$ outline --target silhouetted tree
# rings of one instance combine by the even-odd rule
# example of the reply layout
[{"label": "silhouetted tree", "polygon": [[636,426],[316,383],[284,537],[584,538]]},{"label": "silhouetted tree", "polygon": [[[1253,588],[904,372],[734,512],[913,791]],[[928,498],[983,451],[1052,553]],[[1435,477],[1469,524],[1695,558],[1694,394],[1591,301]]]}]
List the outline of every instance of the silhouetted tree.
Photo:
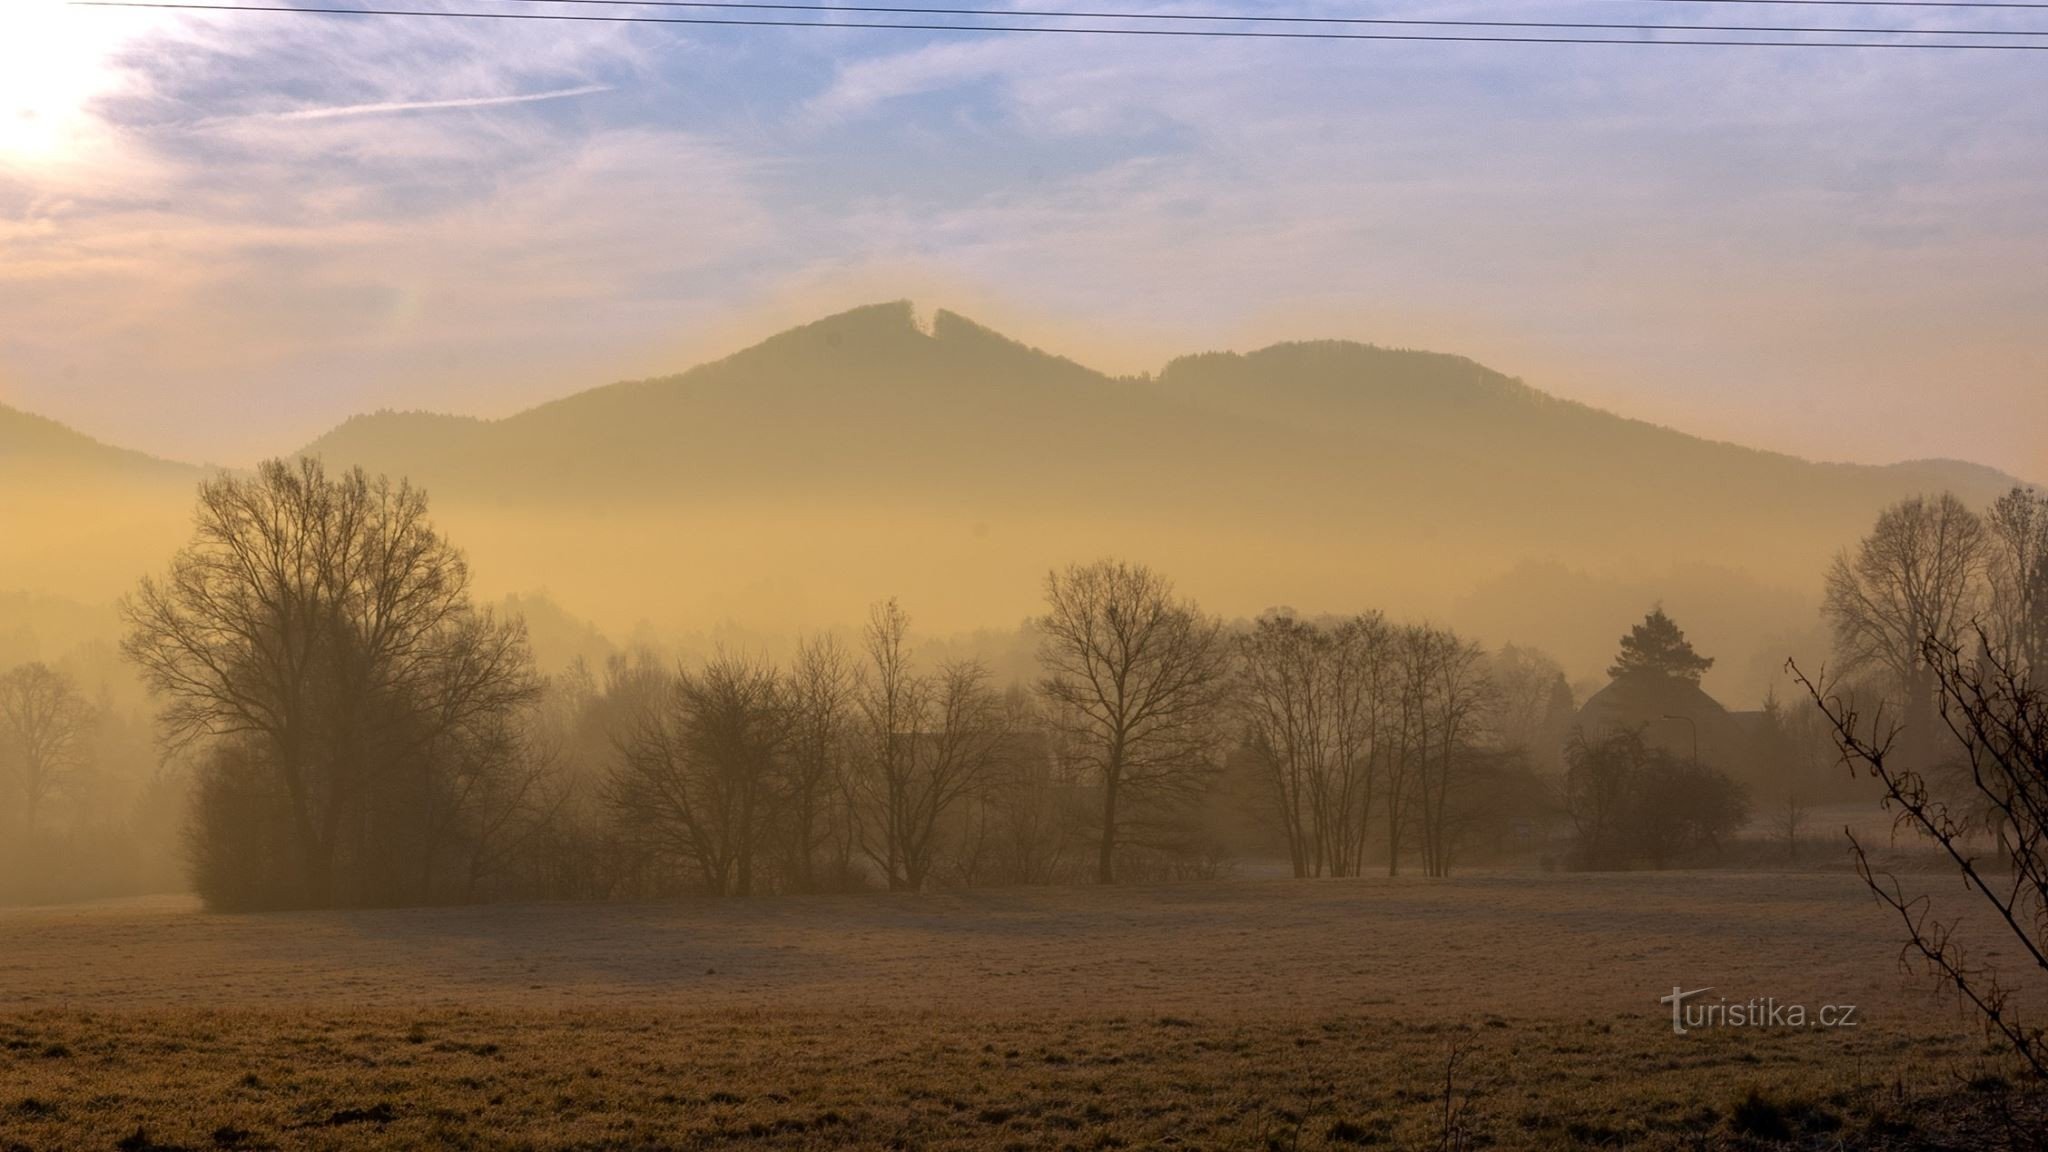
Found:
[{"label": "silhouetted tree", "polygon": [[[321,907],[341,901],[426,899],[431,893],[385,887],[408,881],[434,830],[419,808],[423,792],[444,788],[450,752],[538,695],[522,625],[474,608],[463,558],[430,526],[424,492],[355,470],[331,477],[316,459],[265,462],[252,477],[223,475],[201,484],[194,539],[175,556],[166,579],[146,579],[121,608],[129,630],[123,649],[163,701],[160,726],[171,747],[223,741],[243,768],[215,782],[223,787],[267,773],[289,825],[286,837],[298,876],[291,902]],[[232,805],[200,807],[199,817]],[[198,834],[224,831],[202,823]]]},{"label": "silhouetted tree", "polygon": [[211,906],[245,912],[297,907],[305,904],[303,844],[297,841],[290,795],[254,740],[216,740],[201,752],[195,769],[191,813],[186,826],[186,850],[193,886]]},{"label": "silhouetted tree", "polygon": [[1991,587],[1992,642],[2023,672],[2038,682],[2048,673],[2048,494],[2018,486],[1999,498],[1986,516],[1991,555],[1988,567]]},{"label": "silhouetted tree", "polygon": [[1277,611],[1261,617],[1250,632],[1238,637],[1238,695],[1244,716],[1246,748],[1267,781],[1288,844],[1295,876],[1354,875],[1360,867],[1367,822],[1372,818],[1379,735],[1384,721],[1392,631],[1377,614],[1360,616],[1325,627]]},{"label": "silhouetted tree", "polygon": [[1176,598],[1169,580],[1140,565],[1107,560],[1048,574],[1046,588],[1047,614],[1039,620],[1040,693],[1048,705],[1047,721],[1060,738],[1061,754],[1088,773],[1101,790],[1096,875],[1098,883],[1113,883],[1120,829],[1138,805],[1183,800],[1197,793],[1214,768],[1215,728],[1228,691],[1229,649],[1218,622],[1204,615],[1193,601]]},{"label": "silhouetted tree", "polygon": [[1495,736],[1504,749],[1522,749],[1533,767],[1555,769],[1562,763],[1559,758],[1576,711],[1576,703],[1563,668],[1555,659],[1537,649],[1505,645],[1488,661],[1487,676],[1494,686],[1495,698],[1491,721]]},{"label": "silhouetted tree", "polygon": [[1696,684],[1714,663],[1713,658],[1699,655],[1673,620],[1658,605],[1622,639],[1616,661],[1607,671],[1615,680],[1633,676],[1650,676],[1682,680]]},{"label": "silhouetted tree", "polygon": [[1461,822],[1467,810],[1465,789],[1495,696],[1494,686],[1484,673],[1485,650],[1449,630],[1422,626],[1410,629],[1411,641],[1400,648],[1404,659],[1416,662],[1419,721],[1413,728],[1417,791],[1420,804],[1420,836],[1425,873],[1434,877],[1448,876]]},{"label": "silhouetted tree", "polygon": [[976,794],[979,845],[984,856],[976,874],[998,882],[1046,885],[1056,879],[1078,823],[1077,802],[1084,798],[1057,771],[1048,736],[1027,689],[1014,688],[1003,695],[1010,733],[992,771],[983,776]]},{"label": "silhouetted tree", "polygon": [[1652,752],[1636,730],[1623,730],[1599,739],[1589,739],[1582,733],[1575,733],[1565,751],[1564,800],[1576,831],[1569,862],[1576,868],[1609,869],[1623,866],[1627,860],[1628,823],[1631,817],[1637,783]]},{"label": "silhouetted tree", "polygon": [[1843,673],[1876,672],[1886,678],[1893,699],[1903,704],[1903,728],[1912,758],[1924,760],[1933,751],[1935,678],[1924,654],[1929,639],[1943,645],[1956,643],[1984,600],[1981,581],[1989,555],[1989,541],[1983,521],[1951,493],[1932,497],[1913,497],[1887,508],[1853,554],[1838,555],[1827,576],[1824,611],[1833,633],[1835,651]]},{"label": "silhouetted tree", "polygon": [[782,789],[786,866],[796,891],[820,890],[819,861],[823,853],[833,866],[835,887],[849,884],[855,832],[854,816],[848,809],[851,742],[857,713],[857,677],[846,651],[830,636],[801,641],[789,677],[790,739]]},{"label": "silhouetted tree", "polygon": [[680,672],[671,679],[665,700],[642,716],[620,746],[608,796],[623,825],[654,852],[693,865],[705,890],[716,896],[753,894],[755,867],[775,804],[775,789],[793,734],[785,684],[772,668],[741,657],[721,653],[696,672]]},{"label": "silhouetted tree", "polygon": [[[555,896],[533,873],[547,840],[559,828],[554,822],[574,797],[562,775],[558,735],[548,730],[539,716],[523,712],[488,716],[437,751],[436,766],[428,771],[432,786],[424,791],[423,810],[434,831],[419,861],[419,891],[473,903],[495,886],[515,896]],[[452,885],[440,886],[437,879],[452,866]]]},{"label": "silhouetted tree", "polygon": [[24,836],[36,833],[44,807],[76,778],[90,758],[95,709],[77,692],[67,677],[40,662],[30,662],[0,674],[0,782],[18,811]]},{"label": "silhouetted tree", "polygon": [[907,650],[909,619],[893,598],[873,608],[865,638],[868,661],[857,695],[862,720],[855,750],[863,848],[894,889],[922,891],[936,863],[946,817],[992,767],[1008,734],[1008,716],[983,667],[974,661],[947,664],[934,679],[917,674],[911,667]]},{"label": "silhouetted tree", "polygon": [[1385,744],[1383,780],[1385,798],[1388,874],[1397,876],[1403,845],[1411,832],[1420,840],[1425,872],[1441,876],[1448,865],[1459,765],[1477,741],[1476,718],[1490,699],[1491,687],[1481,673],[1484,653],[1452,632],[1425,624],[1405,626],[1395,634],[1390,682],[1390,727]]},{"label": "silhouetted tree", "polygon": [[1718,852],[1724,840],[1742,826],[1750,814],[1748,791],[1724,772],[1688,758],[1670,755],[1658,750],[1651,755],[1647,770],[1642,778],[1631,827],[1637,856],[1657,869],[1700,849]]}]

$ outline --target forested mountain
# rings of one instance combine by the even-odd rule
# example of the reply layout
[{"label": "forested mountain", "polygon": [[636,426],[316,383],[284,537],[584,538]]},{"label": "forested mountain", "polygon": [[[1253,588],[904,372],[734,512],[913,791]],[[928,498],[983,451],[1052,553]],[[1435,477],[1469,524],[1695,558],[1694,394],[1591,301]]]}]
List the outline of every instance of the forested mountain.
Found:
[{"label": "forested mountain", "polygon": [[[1461,357],[1325,341],[1179,358],[1152,377],[1110,377],[941,311],[923,326],[906,302],[837,314],[675,376],[596,387],[500,420],[389,411],[350,419],[303,450],[424,483],[490,592],[546,588],[565,605],[620,631],[645,618],[661,626],[696,626],[732,618],[769,628],[851,622],[870,600],[896,593],[934,630],[1010,624],[1031,611],[1047,567],[1108,552],[1158,565],[1220,611],[1246,615],[1280,602],[1311,612],[1377,605],[1404,615],[1477,615],[1491,639],[1573,646],[1550,622],[1636,618],[1663,573],[1694,572],[1696,634],[1742,663],[1774,634],[1810,626],[1804,611],[1827,558],[1866,528],[1880,506],[1909,493],[1946,487],[1980,503],[2013,481],[1988,469],[1945,461],[1873,466],[1816,463],[1699,438],[1552,397]],[[0,417],[0,456],[76,458],[107,474],[147,473],[143,489],[188,488],[195,473]],[[1775,605],[1722,612],[1705,602],[1716,586]],[[156,565],[166,543],[144,533],[130,567]]]}]

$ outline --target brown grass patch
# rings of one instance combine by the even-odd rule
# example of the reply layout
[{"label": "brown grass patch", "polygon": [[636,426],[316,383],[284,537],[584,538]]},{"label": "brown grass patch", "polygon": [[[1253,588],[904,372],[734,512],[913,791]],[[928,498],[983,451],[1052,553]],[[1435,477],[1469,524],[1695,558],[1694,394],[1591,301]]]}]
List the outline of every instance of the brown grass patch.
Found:
[{"label": "brown grass patch", "polygon": [[[2048,1123],[1975,1028],[1896,966],[1897,946],[1852,877],[1696,874],[1605,877],[1474,877],[1451,882],[1236,883],[1118,891],[1050,891],[611,907],[533,907],[217,918],[165,903],[0,912],[0,1149],[679,1148],[1097,1149],[1991,1147]],[[1789,1002],[1859,1004],[1857,1029],[1736,1028],[1676,1036],[1656,999],[1675,983]]]}]

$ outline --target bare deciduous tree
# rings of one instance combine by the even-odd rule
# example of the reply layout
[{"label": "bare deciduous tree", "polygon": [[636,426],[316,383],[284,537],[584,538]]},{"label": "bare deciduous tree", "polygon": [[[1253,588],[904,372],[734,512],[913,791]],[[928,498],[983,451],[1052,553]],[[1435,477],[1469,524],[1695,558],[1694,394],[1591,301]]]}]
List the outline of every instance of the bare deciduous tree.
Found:
[{"label": "bare deciduous tree", "polygon": [[980,790],[982,830],[990,865],[1004,882],[1027,884],[1052,883],[1068,850],[1071,831],[1077,823],[1073,809],[1077,795],[1060,776],[1030,690],[1016,686],[1004,694],[1010,732],[1004,752]]},{"label": "bare deciduous tree", "polygon": [[1326,628],[1283,613],[1268,613],[1238,640],[1238,696],[1244,713],[1248,751],[1264,769],[1298,877],[1355,874],[1362,860],[1364,834],[1373,813],[1374,787],[1387,674],[1390,629],[1378,614],[1355,617]]},{"label": "bare deciduous tree", "polygon": [[72,781],[88,762],[95,710],[75,689],[67,677],[40,662],[31,662],[0,675],[0,781],[5,783],[18,805],[23,833],[36,833],[43,808]]},{"label": "bare deciduous tree", "polygon": [[460,867],[451,896],[465,903],[477,901],[487,884],[524,872],[534,863],[550,820],[571,798],[558,777],[559,748],[532,716],[505,714],[469,728],[443,752],[442,783],[426,793],[426,808],[436,829],[421,857],[419,891],[433,893],[442,852],[457,851]]},{"label": "bare deciduous tree", "polygon": [[1448,630],[1424,626],[1409,630],[1411,641],[1401,647],[1403,658],[1417,665],[1411,673],[1419,691],[1419,722],[1412,726],[1423,861],[1426,875],[1448,877],[1466,805],[1459,791],[1494,697],[1494,686],[1485,674],[1485,651]]},{"label": "bare deciduous tree", "polygon": [[1887,508],[1853,554],[1838,555],[1827,575],[1824,608],[1844,672],[1879,671],[1903,708],[1905,738],[1914,758],[1924,760],[1933,745],[1934,678],[1923,653],[1929,637],[1945,643],[1957,641],[1979,607],[1989,543],[1983,520],[1950,493],[1932,497],[1913,497]]},{"label": "bare deciduous tree", "polygon": [[893,598],[874,607],[864,639],[869,660],[858,694],[862,719],[857,774],[866,854],[882,869],[892,889],[922,891],[937,861],[945,817],[992,766],[1007,735],[1007,714],[982,665],[971,661],[948,664],[933,678],[913,671],[907,649],[909,618]]},{"label": "bare deciduous tree", "polygon": [[2048,494],[2018,486],[1999,498],[1988,512],[1986,522],[1992,544],[1989,571],[1991,587],[1992,640],[2020,670],[2038,683],[2048,674]]},{"label": "bare deciduous tree", "polygon": [[820,853],[827,853],[836,873],[832,882],[841,886],[849,882],[855,845],[854,818],[846,805],[849,749],[856,706],[857,679],[846,651],[828,635],[801,642],[789,676],[790,742],[783,789],[787,867],[796,890],[810,892],[821,888],[818,866]]},{"label": "bare deciduous tree", "polygon": [[[421,850],[419,813],[403,797],[407,770],[433,771],[450,742],[537,696],[522,623],[496,619],[472,606],[465,562],[428,522],[426,494],[401,481],[371,480],[359,469],[331,477],[316,459],[265,462],[252,477],[223,476],[201,484],[194,538],[174,558],[166,579],[148,579],[121,606],[129,631],[123,648],[164,702],[160,717],[164,738],[174,748],[205,740],[234,744],[241,780],[267,771],[282,798],[298,880],[292,902],[323,906],[342,900],[404,899],[406,894],[374,891],[376,873],[405,874],[394,858]],[[343,860],[352,868],[347,892],[341,892],[336,871]]]},{"label": "bare deciduous tree", "polygon": [[1296,878],[1322,874],[1325,850],[1318,839],[1321,824],[1319,778],[1325,767],[1323,744],[1325,732],[1320,711],[1320,679],[1326,660],[1327,639],[1319,630],[1288,615],[1267,614],[1240,641],[1239,675],[1249,751],[1264,768]]},{"label": "bare deciduous tree", "polygon": [[1493,727],[1503,748],[1522,750],[1534,765],[1555,769],[1577,708],[1563,668],[1555,659],[1537,649],[1507,644],[1492,656],[1487,671],[1497,693]]},{"label": "bare deciduous tree", "polygon": [[1098,883],[1113,883],[1120,828],[1135,804],[1184,797],[1197,791],[1213,767],[1215,729],[1227,690],[1228,648],[1218,622],[1204,615],[1192,601],[1177,598],[1169,581],[1144,566],[1104,560],[1047,575],[1047,614],[1039,620],[1040,693],[1048,705],[1048,721],[1060,735],[1062,755],[1085,768],[1100,788],[1101,810],[1096,873]]},{"label": "bare deciduous tree", "polygon": [[742,657],[721,654],[697,672],[678,672],[659,706],[644,715],[620,744],[608,796],[622,823],[653,851],[693,865],[705,889],[715,896],[752,894],[756,860],[773,807],[776,782],[792,736],[784,683],[773,669]]},{"label": "bare deciduous tree", "polygon": [[1779,811],[1778,828],[1786,842],[1788,860],[1796,861],[1798,857],[1800,838],[1808,820],[1810,804],[1804,792],[1796,784],[1786,790],[1782,807]]}]

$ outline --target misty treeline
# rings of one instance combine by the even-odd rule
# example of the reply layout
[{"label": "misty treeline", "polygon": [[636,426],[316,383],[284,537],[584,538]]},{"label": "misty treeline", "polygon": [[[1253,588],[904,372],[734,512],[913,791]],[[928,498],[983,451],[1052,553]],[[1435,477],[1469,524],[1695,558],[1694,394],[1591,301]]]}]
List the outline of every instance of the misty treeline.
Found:
[{"label": "misty treeline", "polygon": [[1561,670],[1540,655],[1509,647],[1496,658],[1453,631],[1426,624],[1396,625],[1377,612],[1317,623],[1286,613],[1268,613],[1236,639],[1235,705],[1244,733],[1237,754],[1254,766],[1270,791],[1296,876],[1361,875],[1372,864],[1398,874],[1405,850],[1414,849],[1426,875],[1448,876],[1458,851],[1468,840],[1497,847],[1519,828],[1526,839],[1547,810],[1550,789],[1538,770],[1541,756],[1564,740],[1574,702]]},{"label": "misty treeline", "polygon": [[1957,939],[1958,916],[1934,908],[1873,859],[1876,847],[1850,836],[1859,876],[1897,917],[1911,951],[2037,1076],[2048,1076],[2048,1028],[2041,1023],[2040,997],[2048,991],[2048,681],[2048,494],[2017,487],[1980,513],[1950,494],[1909,499],[1886,509],[1858,547],[1841,555],[1828,573],[1826,613],[1833,630],[1837,664],[1812,676],[1792,670],[1832,732],[1844,762],[1878,784],[1898,834],[1935,847],[1960,875],[1972,906],[2012,948],[1966,951]]},{"label": "misty treeline", "polygon": [[[195,888],[215,907],[254,908],[464,901],[518,897],[605,898],[695,891],[719,894],[1195,875],[1215,871],[1225,852],[1214,828],[1232,751],[1264,759],[1243,723],[1248,660],[1279,618],[1238,637],[1144,567],[1104,561],[1049,576],[1045,615],[1034,623],[1041,675],[1030,685],[1001,685],[975,660],[920,668],[911,656],[909,615],[893,600],[877,605],[857,644],[813,637],[785,667],[726,652],[692,668],[638,652],[545,678],[536,671],[522,623],[475,606],[464,559],[428,520],[425,494],[408,485],[298,459],[202,484],[192,541],[123,603],[127,654],[158,698],[164,748],[195,765],[187,844]],[[1414,754],[1387,761],[1395,862],[1411,828],[1432,871],[1448,868],[1452,829],[1472,817],[1459,797],[1476,743],[1434,711],[1415,717]],[[1429,651],[1448,644],[1467,668],[1476,649],[1429,630]]]},{"label": "misty treeline", "polygon": [[2017,487],[1980,512],[1950,493],[1910,498],[1883,510],[1868,535],[1836,559],[1826,576],[1824,610],[1833,638],[1834,661],[1826,673],[1834,692],[1852,697],[1868,721],[1895,728],[1901,754],[1924,768],[1941,761],[1956,762],[1960,752],[1940,715],[1940,652],[1964,651],[1995,658],[2038,685],[2039,669],[2048,668],[2048,494]]},{"label": "misty treeline", "polygon": [[120,698],[114,686],[128,684],[112,653],[95,647],[56,659],[0,659],[0,901],[81,899],[176,885],[175,844],[183,791],[175,773],[163,770],[155,754],[142,701]]},{"label": "misty treeline", "polygon": [[[295,459],[203,483],[191,542],[122,604],[126,655],[156,698],[162,752],[191,771],[184,844],[194,887],[216,908],[254,908],[784,892],[1197,877],[1218,874],[1238,850],[1284,849],[1296,876],[1356,875],[1379,867],[1448,876],[1456,863],[1571,841],[1567,864],[1663,867],[1717,849],[1743,817],[1742,791],[1711,765],[1679,764],[1629,732],[1573,740],[1574,697],[1558,664],[1532,649],[1486,650],[1449,629],[1368,615],[1310,619],[1282,609],[1238,625],[1211,616],[1146,567],[1108,560],[1048,574],[1043,613],[1029,623],[1037,674],[1003,683],[980,660],[918,661],[905,608],[882,601],[857,637],[811,636],[780,664],[734,651],[683,664],[638,649],[541,675],[520,618],[477,606],[463,555],[428,520],[426,495],[411,485]],[[1630,675],[1698,678],[1681,653],[1660,652]]]},{"label": "misty treeline", "polygon": [[815,639],[787,669],[727,653],[691,669],[632,655],[549,679],[536,673],[522,623],[476,607],[463,557],[427,521],[425,495],[411,486],[294,460],[202,484],[193,540],[124,603],[125,650],[159,698],[165,747],[196,762],[189,841],[194,886],[214,906],[251,908],[461,901],[510,897],[606,897],[692,890],[719,894],[1050,879],[1084,871],[1100,880],[1214,868],[1198,814],[1211,778],[1229,654],[1219,626],[1142,568],[1104,562],[1051,577],[1041,630],[1044,678],[1029,690],[999,690],[979,663],[913,666],[907,613],[891,601],[877,607],[857,651]]}]

